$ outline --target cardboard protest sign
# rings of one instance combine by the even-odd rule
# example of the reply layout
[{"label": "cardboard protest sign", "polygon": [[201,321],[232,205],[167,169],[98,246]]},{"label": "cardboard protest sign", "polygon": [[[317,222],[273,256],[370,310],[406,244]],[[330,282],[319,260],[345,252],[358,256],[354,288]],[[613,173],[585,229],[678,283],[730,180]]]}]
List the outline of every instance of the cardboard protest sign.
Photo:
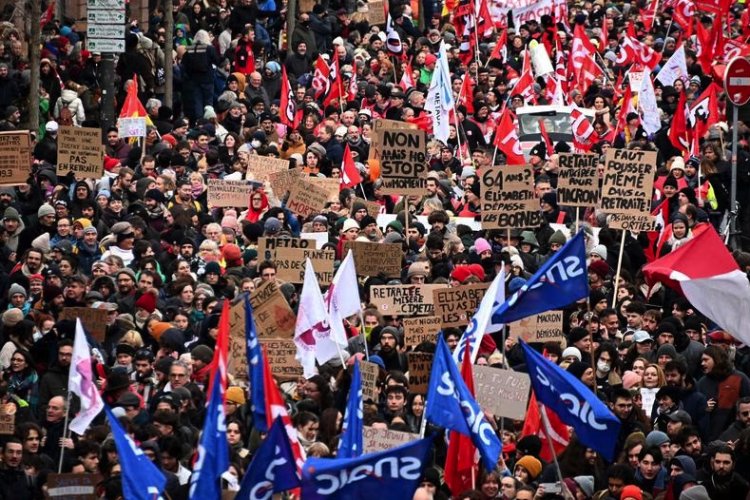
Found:
[{"label": "cardboard protest sign", "polygon": [[480,174],[481,183],[481,209],[482,229],[497,229],[526,228],[537,227],[543,220],[540,210],[539,200],[535,199],[533,188],[533,173],[531,165],[506,165],[501,168],[491,168],[483,170]]},{"label": "cardboard protest sign", "polygon": [[552,310],[525,318],[521,320],[510,323],[510,336],[516,338],[522,339],[526,342],[537,342],[560,341],[564,342],[565,338],[563,332],[563,312],[559,310]]},{"label": "cardboard protest sign", "polygon": [[442,321],[440,317],[432,316],[425,316],[427,317],[404,318],[402,322],[404,333],[404,345],[414,347],[425,341],[437,343],[437,334],[442,328]]},{"label": "cardboard protest sign", "polygon": [[315,0],[300,0],[298,6],[299,11],[300,13],[311,12],[316,3]]},{"label": "cardboard protest sign", "polygon": [[384,209],[384,206],[381,206],[378,202],[374,201],[370,201],[362,198],[356,198],[354,203],[360,203],[364,204],[367,208],[367,213],[372,217],[377,219],[377,218]]},{"label": "cardboard protest sign", "polygon": [[258,338],[293,338],[296,320],[295,315],[281,291],[278,284],[274,281],[265,281],[249,296],[252,304]]},{"label": "cardboard protest sign", "polygon": [[230,306],[229,315],[230,334],[229,337],[228,370],[237,379],[246,381],[248,378],[248,369],[246,345],[244,296],[238,301]]},{"label": "cardboard protest sign", "polygon": [[289,170],[289,161],[276,158],[256,155],[250,155],[247,161],[248,165],[245,178],[249,180],[255,180],[261,182],[269,181],[269,177],[272,173]]},{"label": "cardboard protest sign", "polygon": [[58,162],[56,170],[57,175],[66,175],[73,171],[77,178],[93,178],[98,179],[103,176],[103,153],[101,128],[96,127],[92,128],[86,127],[60,126],[58,132]]},{"label": "cardboard protest sign", "polygon": [[402,268],[401,264],[403,256],[402,250],[400,244],[377,243],[358,241],[346,242],[345,250],[351,248],[353,253],[357,274],[361,276],[375,276],[382,273],[387,277],[400,277]]},{"label": "cardboard protest sign", "polygon": [[47,476],[47,498],[54,499],[58,498],[68,500],[97,500],[99,497],[96,493],[96,487],[103,479],[100,474],[88,474],[72,473],[58,474],[52,473]]},{"label": "cardboard protest sign", "polygon": [[360,369],[362,385],[363,401],[371,400],[372,401],[377,402],[379,397],[378,382],[379,384],[379,366],[374,363],[366,361],[360,361]]},{"label": "cardboard protest sign", "polygon": [[4,404],[0,404],[0,435],[13,435],[15,432],[15,424],[16,406],[12,403],[8,403]]},{"label": "cardboard protest sign", "polygon": [[244,180],[213,179],[209,178],[207,182],[207,196],[208,204],[213,207],[242,207],[243,209],[249,205],[249,197],[253,190],[253,185]]},{"label": "cardboard protest sign", "polygon": [[436,284],[425,284],[421,285],[381,285],[371,287],[370,301],[383,315],[392,316],[400,315],[407,316],[417,316],[434,315],[434,297],[432,292],[437,289],[446,288],[448,285]]},{"label": "cardboard protest sign", "polygon": [[461,285],[456,287],[438,289],[433,291],[433,301],[435,305],[435,315],[440,318],[443,327],[460,327],[467,326],[490,285],[490,283],[480,283],[476,284]]},{"label": "cardboard protest sign", "polygon": [[310,258],[319,284],[325,286],[330,285],[334,272],[335,251],[331,249],[322,250],[294,248],[278,248],[273,260],[277,266],[277,278],[283,281],[294,283],[303,283],[306,264],[306,259]]},{"label": "cardboard protest sign", "polygon": [[298,180],[291,189],[287,204],[287,208],[301,218],[306,218],[313,214],[321,212],[324,208],[329,199],[329,193],[321,187],[309,182]]},{"label": "cardboard protest sign", "polygon": [[559,162],[557,194],[559,204],[574,207],[594,207],[598,201],[599,189],[597,170],[598,156],[593,154],[581,154],[559,153]]},{"label": "cardboard protest sign", "polygon": [[297,168],[277,171],[267,175],[270,184],[274,193],[278,196],[283,195],[285,192],[290,191],[299,178],[303,177],[303,173],[301,169]]},{"label": "cardboard protest sign", "polygon": [[259,260],[274,260],[277,249],[284,248],[296,248],[309,249],[311,250],[316,248],[315,240],[310,239],[290,238],[268,237],[260,237],[258,240],[258,254]]},{"label": "cardboard protest sign", "polygon": [[58,319],[69,319],[74,320],[80,317],[83,327],[98,341],[103,342],[105,337],[106,329],[107,325],[108,311],[104,309],[97,309],[82,307],[64,307]]},{"label": "cardboard protest sign", "polygon": [[368,2],[368,9],[367,14],[368,24],[372,26],[378,25],[387,23],[386,22],[384,7],[384,0],[375,0]]},{"label": "cardboard protest sign", "polygon": [[327,195],[327,201],[338,201],[341,187],[340,178],[330,178],[314,176],[302,178],[307,182],[309,182],[326,191]]},{"label": "cardboard protest sign", "polygon": [[388,450],[419,439],[419,435],[414,433],[410,433],[385,429],[377,429],[370,426],[363,426],[363,441],[364,453],[370,453]]},{"label": "cardboard protest sign", "polygon": [[30,165],[31,159],[31,149],[28,129],[9,132],[0,132],[0,185],[13,185],[26,183],[31,171]]},{"label": "cardboard protest sign", "polygon": [[382,192],[388,194],[409,195],[407,194],[421,195],[425,193],[426,182],[425,177],[427,173],[425,132],[421,129],[413,130],[403,128],[382,131],[382,145],[380,163],[383,186]]},{"label": "cardboard protest sign", "polygon": [[[382,138],[382,132],[385,130],[395,130],[408,129],[415,130],[418,128],[416,125],[401,121],[378,118],[373,121],[373,129],[371,135],[371,139],[369,152],[368,163],[374,161],[379,162],[381,158]],[[368,5],[372,6],[372,2]]]},{"label": "cardboard protest sign", "polygon": [[651,230],[654,223],[653,218],[650,214],[654,177],[656,169],[657,153],[649,151],[618,149],[609,148],[606,154],[606,163],[600,203],[602,211],[610,215],[609,227],[626,230],[645,231]]},{"label": "cardboard protest sign", "polygon": [[526,414],[530,388],[530,379],[528,374],[511,370],[501,369],[485,366],[473,366],[474,387],[477,400],[483,409],[495,415],[523,421]]},{"label": "cardboard protest sign", "polygon": [[285,338],[262,338],[258,340],[264,349],[273,375],[283,380],[294,380],[303,375],[303,368],[295,358],[297,350],[293,340]]},{"label": "cardboard protest sign", "polygon": [[411,393],[426,394],[427,392],[434,354],[422,352],[407,352],[409,389]]}]

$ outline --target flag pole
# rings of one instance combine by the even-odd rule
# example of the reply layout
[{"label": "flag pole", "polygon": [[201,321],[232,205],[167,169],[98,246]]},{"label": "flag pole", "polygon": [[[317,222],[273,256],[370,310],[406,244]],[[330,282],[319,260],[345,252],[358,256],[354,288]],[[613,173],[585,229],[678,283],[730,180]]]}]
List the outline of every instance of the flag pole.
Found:
[{"label": "flag pole", "polygon": [[546,410],[537,398],[538,409],[542,418],[544,430],[551,455],[553,459],[556,472],[561,486],[566,490],[568,490],[563,480],[563,478],[557,457],[552,442],[550,426]]},{"label": "flag pole", "polygon": [[[427,420],[424,412],[423,411],[422,420],[420,425],[420,429],[419,433],[420,439],[423,439],[425,435],[426,429]],[[424,403],[424,407],[426,410],[427,406],[427,400],[425,395]]]},{"label": "flag pole", "polygon": [[364,199],[367,200],[366,195],[362,184],[360,181],[359,185],[361,189],[363,196]]},{"label": "flag pole", "polygon": [[68,391],[65,404],[65,414],[63,432],[62,437],[62,441],[60,453],[60,457],[58,467],[58,474],[62,473],[63,459],[64,459],[65,443],[66,436],[68,432],[69,417],[69,413],[71,398],[71,393],[72,392]]},{"label": "flag pole", "polygon": [[365,351],[365,355],[368,362],[369,360],[369,353],[367,343],[367,338],[366,333],[364,330],[365,326],[364,317],[362,309],[360,309],[359,313],[361,324],[361,331],[360,335],[364,336],[363,337],[363,342]]},{"label": "flag pole", "polygon": [[625,240],[627,231],[623,228],[620,244],[617,267],[614,282],[613,294],[612,303],[612,308],[616,308],[617,296],[618,290],[619,278],[621,271]]}]

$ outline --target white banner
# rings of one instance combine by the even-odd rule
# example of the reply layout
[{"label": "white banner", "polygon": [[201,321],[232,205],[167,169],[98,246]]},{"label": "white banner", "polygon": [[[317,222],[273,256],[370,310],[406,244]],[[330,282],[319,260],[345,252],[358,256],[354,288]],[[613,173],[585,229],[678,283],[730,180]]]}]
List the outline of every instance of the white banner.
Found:
[{"label": "white banner", "polygon": [[119,118],[118,123],[119,137],[146,137],[146,118],[130,117],[132,118]]},{"label": "white banner", "polygon": [[553,16],[553,0],[543,0],[525,7],[512,9],[514,26],[518,29],[518,27],[532,19],[539,21],[543,15]]},{"label": "white banner", "polygon": [[689,76],[686,65],[686,59],[684,46],[682,44],[673,54],[661,69],[655,78],[665,86],[672,86],[676,80],[681,78],[685,81],[689,80]]},{"label": "white banner", "polygon": [[658,132],[661,128],[661,123],[659,111],[656,100],[654,88],[651,80],[650,75],[646,74],[643,79],[639,95],[639,106],[641,113],[642,121],[642,125],[647,134],[652,134]]}]

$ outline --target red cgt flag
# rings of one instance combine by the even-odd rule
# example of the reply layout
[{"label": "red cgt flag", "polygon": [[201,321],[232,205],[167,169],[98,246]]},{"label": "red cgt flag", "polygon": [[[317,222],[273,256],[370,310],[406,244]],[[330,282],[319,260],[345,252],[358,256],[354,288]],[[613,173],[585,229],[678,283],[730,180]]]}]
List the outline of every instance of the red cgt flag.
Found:
[{"label": "red cgt flag", "polygon": [[521,165],[526,163],[515,126],[511,117],[512,113],[506,110],[502,115],[500,122],[496,128],[494,145],[505,155],[507,164],[512,165]]},{"label": "red cgt flag", "polygon": [[341,187],[344,188],[354,187],[362,182],[362,178],[354,162],[348,143],[347,142],[344,152],[344,158],[341,171]]}]

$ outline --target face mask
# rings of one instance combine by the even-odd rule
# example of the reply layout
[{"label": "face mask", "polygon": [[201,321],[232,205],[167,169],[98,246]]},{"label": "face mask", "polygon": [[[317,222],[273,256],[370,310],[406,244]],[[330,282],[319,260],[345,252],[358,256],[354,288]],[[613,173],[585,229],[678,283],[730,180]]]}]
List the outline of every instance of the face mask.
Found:
[{"label": "face mask", "polygon": [[610,371],[610,363],[603,361],[598,361],[597,364],[597,370],[603,373],[606,373]]},{"label": "face mask", "polygon": [[261,142],[258,140],[252,140],[251,143],[251,145],[253,149],[257,149],[261,146]]}]

